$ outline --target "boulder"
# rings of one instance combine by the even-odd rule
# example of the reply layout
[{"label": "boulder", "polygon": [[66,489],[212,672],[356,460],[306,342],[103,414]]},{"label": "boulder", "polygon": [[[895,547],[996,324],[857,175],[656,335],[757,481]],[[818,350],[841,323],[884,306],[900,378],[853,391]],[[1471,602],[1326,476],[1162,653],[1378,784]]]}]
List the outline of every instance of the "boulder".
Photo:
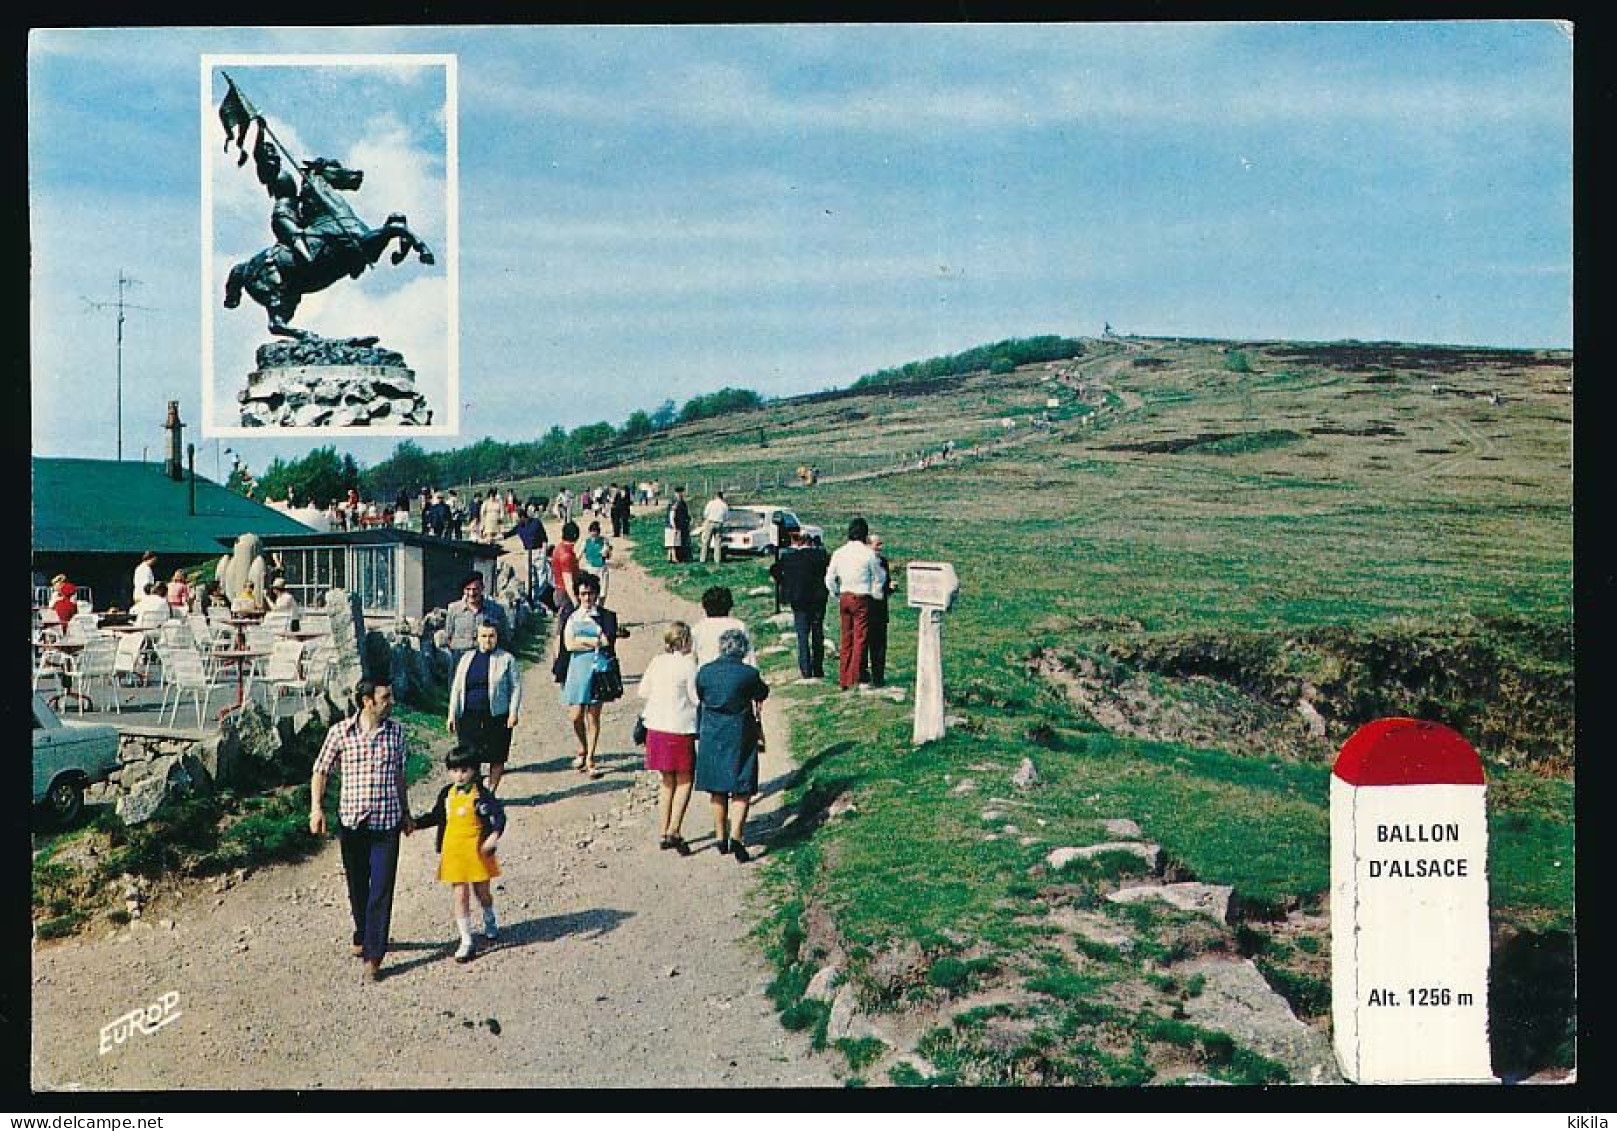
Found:
[{"label": "boulder", "polygon": [[221,724],[221,735],[229,734],[235,739],[237,759],[244,765],[267,764],[274,761],[281,747],[281,737],[275,722],[264,708],[256,703],[250,701],[246,706],[227,717]]},{"label": "boulder", "polygon": [[1115,838],[1126,839],[1140,838],[1144,835],[1137,823],[1132,820],[1123,818],[1108,818],[1097,822],[1108,835]]},{"label": "boulder", "polygon": [[1184,999],[1183,1006],[1192,1024],[1228,1033],[1240,1044],[1284,1065],[1297,1083],[1337,1083],[1342,1081],[1328,1036],[1297,1019],[1286,1002],[1269,985],[1250,959],[1234,959],[1225,955],[1204,955],[1169,968],[1183,981],[1200,974],[1204,980],[1202,994]]},{"label": "boulder", "polygon": [[[214,784],[221,786],[231,785],[239,779],[239,745],[231,722],[228,718],[221,724],[219,733],[206,738],[195,746],[191,756],[199,763],[203,775]],[[193,772],[193,778],[199,776]]]},{"label": "boulder", "polygon": [[1053,870],[1057,870],[1077,860],[1089,860],[1106,853],[1117,852],[1130,854],[1139,858],[1154,871],[1160,866],[1161,850],[1159,845],[1137,842],[1115,841],[1080,847],[1060,847],[1052,850],[1045,858],[1046,865]]},{"label": "boulder", "polygon": [[1024,757],[1012,777],[1011,784],[1019,790],[1027,790],[1041,784],[1042,780],[1031,758]]},{"label": "boulder", "polygon": [[755,597],[760,596],[772,596],[775,589],[771,586],[759,586],[748,590],[746,595]]},{"label": "boulder", "polygon": [[834,997],[841,973],[840,967],[832,963],[820,969],[810,980],[803,995],[806,1000],[831,1001]]},{"label": "boulder", "polygon": [[1106,898],[1111,902],[1123,904],[1156,899],[1182,910],[1205,915],[1221,923],[1229,923],[1233,890],[1231,886],[1185,882],[1172,884],[1129,886],[1108,894]]},{"label": "boulder", "polygon": [[1311,737],[1322,740],[1327,737],[1326,721],[1311,701],[1305,698],[1299,700],[1296,707]]},{"label": "boulder", "polygon": [[330,617],[332,647],[337,658],[331,680],[339,702],[347,703],[351,700],[353,687],[366,673],[363,645],[366,633],[361,603],[358,595],[345,590],[334,589],[327,592],[325,599],[325,608]]},{"label": "boulder", "polygon": [[116,815],[127,825],[138,825],[152,818],[168,795],[167,778],[152,776],[143,779],[118,797],[115,807]]},{"label": "boulder", "polygon": [[960,782],[956,783],[950,791],[951,794],[962,795],[967,793],[974,792],[977,788],[977,784],[975,780],[971,778],[964,778]]},{"label": "boulder", "polygon": [[794,614],[790,612],[785,612],[766,618],[765,623],[780,629],[793,629],[795,624]]},{"label": "boulder", "polygon": [[196,753],[188,752],[182,756],[181,764],[191,787],[201,790],[211,790],[216,784],[216,780]]},{"label": "boulder", "polygon": [[859,1011],[855,989],[852,983],[847,983],[837,992],[832,1004],[826,1032],[828,1041],[833,1042],[842,1038],[859,1039],[879,1035],[868,1018]]}]

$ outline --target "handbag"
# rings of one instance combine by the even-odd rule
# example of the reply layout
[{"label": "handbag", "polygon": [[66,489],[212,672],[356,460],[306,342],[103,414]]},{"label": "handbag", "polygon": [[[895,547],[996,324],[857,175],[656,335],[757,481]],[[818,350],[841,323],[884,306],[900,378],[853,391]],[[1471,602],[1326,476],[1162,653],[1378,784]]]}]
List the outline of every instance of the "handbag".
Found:
[{"label": "handbag", "polygon": [[632,739],[634,745],[643,746],[647,743],[648,734],[647,729],[644,723],[643,717],[637,717],[633,730]]},{"label": "handbag", "polygon": [[617,700],[623,696],[624,688],[621,671],[617,658],[609,654],[602,654],[597,657],[595,669],[591,675],[589,700],[605,702]]}]

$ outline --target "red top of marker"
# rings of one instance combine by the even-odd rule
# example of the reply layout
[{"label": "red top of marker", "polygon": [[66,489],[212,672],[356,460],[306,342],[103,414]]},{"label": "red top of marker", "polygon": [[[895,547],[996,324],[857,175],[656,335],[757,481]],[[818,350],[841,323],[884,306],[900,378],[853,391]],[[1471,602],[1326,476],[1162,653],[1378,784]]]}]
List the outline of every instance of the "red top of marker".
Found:
[{"label": "red top of marker", "polygon": [[1368,723],[1355,732],[1342,747],[1333,768],[1333,774],[1352,786],[1430,785],[1434,784],[1485,785],[1481,761],[1472,747],[1455,731],[1439,724],[1404,718],[1386,718]]}]

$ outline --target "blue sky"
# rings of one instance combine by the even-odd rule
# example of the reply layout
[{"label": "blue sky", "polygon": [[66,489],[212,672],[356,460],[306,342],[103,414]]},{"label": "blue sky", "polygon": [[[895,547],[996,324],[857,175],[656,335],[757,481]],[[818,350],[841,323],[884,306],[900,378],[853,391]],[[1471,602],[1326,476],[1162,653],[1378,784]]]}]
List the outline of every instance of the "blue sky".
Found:
[{"label": "blue sky", "polygon": [[[125,337],[124,454],[159,448],[165,401],[178,398],[188,421],[201,418],[199,131],[220,129],[200,114],[199,56],[226,53],[455,53],[459,74],[460,436],[424,444],[526,439],[736,384],[778,396],[844,385],[866,371],[1014,335],[1125,332],[1306,339],[1362,338],[1525,346],[1571,345],[1572,47],[1568,30],[1548,22],[1375,24],[627,27],[35,31],[29,68],[34,448],[41,455],[111,456],[114,448],[114,316],[82,301],[112,299],[120,267],[139,279]],[[298,130],[373,128],[382,107],[343,103]],[[254,467],[308,450],[310,440],[228,440]],[[393,208],[385,185],[368,178],[361,213],[374,223]],[[395,441],[345,441],[364,463],[385,457]],[[394,287],[413,264],[375,270],[358,287]],[[199,444],[199,470],[213,474],[212,444]]]}]

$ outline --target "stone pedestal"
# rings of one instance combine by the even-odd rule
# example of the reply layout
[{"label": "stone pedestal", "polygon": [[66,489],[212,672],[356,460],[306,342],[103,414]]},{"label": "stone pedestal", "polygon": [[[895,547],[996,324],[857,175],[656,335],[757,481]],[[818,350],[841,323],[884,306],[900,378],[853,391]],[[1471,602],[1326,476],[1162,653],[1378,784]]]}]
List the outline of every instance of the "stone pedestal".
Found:
[{"label": "stone pedestal", "polygon": [[423,426],[431,424],[433,414],[415,383],[415,375],[398,352],[377,347],[372,339],[337,340],[313,338],[296,341],[266,343],[257,349],[257,369],[248,375],[247,387],[239,394],[241,424],[246,427],[310,427]]}]

